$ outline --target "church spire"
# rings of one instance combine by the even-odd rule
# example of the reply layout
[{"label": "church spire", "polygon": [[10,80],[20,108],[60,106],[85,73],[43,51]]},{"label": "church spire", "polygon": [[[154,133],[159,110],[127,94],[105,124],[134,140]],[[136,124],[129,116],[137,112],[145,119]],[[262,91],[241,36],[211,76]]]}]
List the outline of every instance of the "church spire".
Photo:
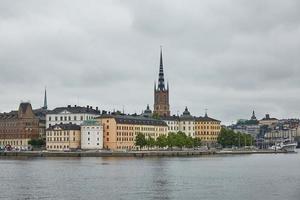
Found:
[{"label": "church spire", "polygon": [[47,105],[47,93],[46,88],[45,86],[44,98],[44,102],[43,109],[47,109],[48,108]]},{"label": "church spire", "polygon": [[162,48],[161,46],[160,53],[160,64],[159,73],[158,86],[158,90],[162,90],[161,91],[165,90],[164,74],[163,67],[163,63],[162,52]]}]

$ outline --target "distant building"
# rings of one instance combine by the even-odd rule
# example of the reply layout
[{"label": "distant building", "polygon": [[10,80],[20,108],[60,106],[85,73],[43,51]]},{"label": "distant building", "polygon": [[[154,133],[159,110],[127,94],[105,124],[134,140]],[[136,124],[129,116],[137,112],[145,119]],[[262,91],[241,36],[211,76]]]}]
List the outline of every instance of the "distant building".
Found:
[{"label": "distant building", "polygon": [[81,129],[79,125],[68,123],[70,124],[58,124],[51,126],[50,127],[46,129],[46,146],[47,150],[56,150],[60,151],[65,150],[80,149],[81,141],[81,133],[80,131]]},{"label": "distant building", "polygon": [[257,138],[260,133],[260,127],[259,122],[256,117],[255,115],[255,111],[253,111],[252,114],[251,118],[248,120],[241,120],[243,119],[238,120],[236,124],[229,127],[235,132],[238,132],[246,134],[250,134],[252,137]]},{"label": "distant building", "polygon": [[159,75],[158,84],[157,88],[155,83],[154,88],[154,114],[160,116],[170,116],[169,94],[169,86],[165,87],[164,73],[163,68],[163,64],[162,51],[161,49],[160,56],[160,62]]},{"label": "distant building", "polygon": [[96,119],[99,123],[103,125],[103,130],[104,148],[114,150],[129,150],[138,149],[135,145],[135,138],[138,133],[143,133],[146,137],[151,137],[155,139],[159,136],[168,134],[168,129],[167,125],[164,121],[152,118],[140,116],[111,114],[106,115],[102,115]]},{"label": "distant building", "polygon": [[39,125],[39,120],[37,116],[33,112],[31,104],[26,102],[20,104],[18,111],[14,111],[7,113],[0,113],[0,146],[4,146],[9,145],[13,147],[24,148],[28,148],[28,143],[31,139],[35,139],[39,138],[39,132],[40,134]]},{"label": "distant building", "polygon": [[260,120],[259,121],[259,125],[265,125],[270,126],[275,124],[279,121],[278,120],[277,118],[271,118],[269,114],[266,114],[264,118]]},{"label": "distant building", "polygon": [[87,120],[82,123],[81,128],[81,149],[102,149],[103,147],[103,127],[99,122],[94,119],[90,119],[92,120]]},{"label": "distant building", "polygon": [[66,123],[70,123],[80,125],[82,124],[84,120],[88,120],[100,116],[100,112],[97,106],[94,110],[92,106],[90,106],[84,107],[67,105],[69,106],[65,107],[60,107],[56,108],[53,110],[48,112],[46,116],[46,126],[48,127],[52,126],[56,124]]}]

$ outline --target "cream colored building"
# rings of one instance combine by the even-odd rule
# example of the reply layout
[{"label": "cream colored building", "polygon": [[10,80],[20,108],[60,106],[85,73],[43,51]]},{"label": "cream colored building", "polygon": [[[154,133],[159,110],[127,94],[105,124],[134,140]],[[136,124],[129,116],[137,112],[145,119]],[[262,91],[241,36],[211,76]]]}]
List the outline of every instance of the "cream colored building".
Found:
[{"label": "cream colored building", "polygon": [[204,143],[217,143],[217,139],[219,135],[221,130],[221,121],[208,117],[206,113],[204,117],[199,117],[195,118],[195,137],[196,137],[200,138],[203,142]]},{"label": "cream colored building", "polygon": [[151,137],[155,139],[162,134],[167,136],[168,132],[168,126],[164,121],[147,117],[140,116],[120,115],[104,115],[96,119],[103,125],[103,138],[104,148],[112,150],[133,150],[138,148],[135,145],[135,138],[138,133],[143,133],[147,137]]},{"label": "cream colored building", "polygon": [[266,114],[266,115],[263,119],[259,120],[259,124],[260,126],[263,125],[272,126],[270,125],[275,125],[279,120],[275,118],[271,118],[269,114]]},{"label": "cream colored building", "polygon": [[60,150],[58,151],[67,150],[71,150],[80,149],[81,139],[81,129],[79,125],[73,124],[57,124],[49,127],[46,131],[46,146],[47,150]]}]

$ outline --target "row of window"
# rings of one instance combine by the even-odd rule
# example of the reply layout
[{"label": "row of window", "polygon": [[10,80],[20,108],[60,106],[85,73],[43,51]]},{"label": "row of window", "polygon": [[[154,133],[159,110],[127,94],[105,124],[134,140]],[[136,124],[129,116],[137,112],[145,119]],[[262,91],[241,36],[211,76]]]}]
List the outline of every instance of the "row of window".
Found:
[{"label": "row of window", "polygon": [[[69,138],[67,137],[52,137],[54,138],[47,137],[47,141],[50,141],[48,142],[53,141],[69,141]],[[71,140],[71,141],[75,141],[75,137],[74,136]]]},{"label": "row of window", "polygon": [[[55,116],[54,119],[54,121],[59,121],[60,118],[60,121],[71,121],[72,119],[72,117],[70,116],[59,116],[61,117]],[[86,120],[93,119],[93,117],[91,116],[86,116]],[[80,116],[80,121],[83,121],[84,120],[84,116]],[[75,121],[77,120],[77,116],[73,116],[73,120]],[[49,116],[48,119],[50,121],[52,121],[52,116]]]},{"label": "row of window", "polygon": [[18,141],[19,140],[15,141],[16,140],[12,141],[0,141],[0,145],[23,145],[23,141],[22,140]]}]

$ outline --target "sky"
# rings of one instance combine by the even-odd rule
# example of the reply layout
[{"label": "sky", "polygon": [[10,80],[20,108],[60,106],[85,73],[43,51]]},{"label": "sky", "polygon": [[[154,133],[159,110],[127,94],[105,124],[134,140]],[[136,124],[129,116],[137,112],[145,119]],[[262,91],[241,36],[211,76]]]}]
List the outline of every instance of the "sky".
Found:
[{"label": "sky", "polygon": [[153,109],[153,95],[154,81],[158,80],[160,46],[163,45],[163,53],[165,76],[170,86],[170,105],[172,114],[181,114],[186,105],[194,116],[202,116],[207,108],[209,116],[221,120],[223,124],[229,124],[241,118],[250,118],[254,109],[259,120],[267,113],[276,118],[300,118],[300,0],[189,0],[133,0],[121,1],[91,0],[85,1],[69,0],[33,1],[1,0],[0,5],[0,112],[16,110],[21,101],[30,101],[33,107],[37,108],[43,105],[44,88],[47,87],[49,109],[61,106],[76,105],[98,107],[102,110],[123,110],[127,113],[141,113],[148,103]]}]

